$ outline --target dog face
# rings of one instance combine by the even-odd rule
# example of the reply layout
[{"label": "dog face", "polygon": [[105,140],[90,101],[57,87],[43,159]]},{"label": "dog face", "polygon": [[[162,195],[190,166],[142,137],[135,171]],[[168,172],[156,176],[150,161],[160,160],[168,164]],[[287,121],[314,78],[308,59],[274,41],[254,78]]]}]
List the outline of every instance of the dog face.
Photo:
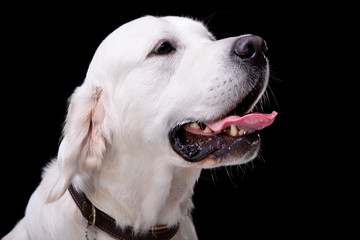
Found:
[{"label": "dog face", "polygon": [[[121,70],[116,78],[117,83],[115,103],[120,117],[117,121],[125,126],[118,139],[126,139],[127,151],[139,151],[138,146],[146,153],[152,152],[151,156],[166,156],[169,160],[178,165],[209,167],[231,164],[238,164],[246,162],[254,158],[259,148],[260,142],[259,136],[253,131],[258,129],[236,129],[237,133],[231,136],[231,126],[214,131],[206,123],[216,122],[231,115],[244,115],[251,110],[261,96],[267,86],[269,69],[267,59],[264,54],[267,49],[265,42],[260,37],[249,35],[225,39],[217,41],[201,23],[185,18],[172,17],[158,18],[146,18],[130,23],[138,26],[127,26],[132,29],[138,29],[133,35],[130,41],[120,47],[120,51],[126,50],[131,51],[124,54],[133,58],[131,67],[127,68],[126,77]],[[274,115],[265,117],[270,123],[273,119]],[[136,53],[132,53],[134,44],[138,48]],[[128,39],[126,35],[118,37]],[[125,56],[119,52],[116,56]],[[263,121],[263,117],[259,117],[259,121]],[[250,120],[257,122],[256,118]]]},{"label": "dog face", "polygon": [[[77,169],[90,170],[99,168],[106,154],[119,156],[117,161],[145,161],[161,160],[175,166],[204,168],[245,163],[255,157],[260,145],[259,135],[253,132],[271,124],[277,114],[249,114],[262,95],[267,85],[269,73],[268,61],[264,54],[267,49],[265,42],[258,36],[246,35],[218,40],[199,22],[187,18],[175,17],[167,17],[159,18],[147,16],[125,24],[109,35],[98,48],[90,65],[84,84],[76,90],[71,98],[64,133],[64,137],[59,150],[58,159],[66,171],[73,172]],[[61,181],[69,182],[74,174]]]}]

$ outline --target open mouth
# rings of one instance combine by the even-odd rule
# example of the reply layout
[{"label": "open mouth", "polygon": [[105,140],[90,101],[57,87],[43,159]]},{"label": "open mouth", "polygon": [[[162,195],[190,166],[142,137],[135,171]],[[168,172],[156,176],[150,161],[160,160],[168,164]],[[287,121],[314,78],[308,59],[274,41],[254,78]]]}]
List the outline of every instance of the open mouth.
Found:
[{"label": "open mouth", "polygon": [[[229,156],[237,156],[241,157],[249,152],[254,152],[259,148],[260,142],[260,136],[255,132],[269,126],[274,122],[277,112],[275,111],[269,114],[259,113],[251,113],[245,114],[243,101],[224,117],[218,120],[206,122],[190,122],[177,126],[170,131],[169,135],[170,143],[175,152],[181,156],[187,161],[192,162],[198,162],[210,156],[214,159],[223,159]],[[250,109],[256,99],[251,101],[244,99],[250,103],[249,106]]]},{"label": "open mouth", "polygon": [[192,162],[198,162],[206,158],[211,154],[216,158],[224,158],[231,154],[236,154],[241,155],[255,148],[257,148],[260,143],[260,137],[255,131],[262,129],[272,124],[275,119],[277,112],[274,111],[270,114],[253,113],[242,116],[229,116],[216,122],[196,123],[194,122],[181,125],[176,127],[170,133],[170,142],[174,150],[187,161]]}]

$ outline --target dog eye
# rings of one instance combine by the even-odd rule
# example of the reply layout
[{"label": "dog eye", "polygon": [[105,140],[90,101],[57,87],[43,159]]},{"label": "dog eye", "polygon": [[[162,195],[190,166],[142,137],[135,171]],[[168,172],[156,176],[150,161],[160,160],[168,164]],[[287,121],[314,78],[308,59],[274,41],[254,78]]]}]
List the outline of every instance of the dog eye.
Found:
[{"label": "dog eye", "polygon": [[154,49],[153,53],[159,55],[165,55],[170,53],[174,51],[175,49],[168,41],[164,41],[162,42]]}]

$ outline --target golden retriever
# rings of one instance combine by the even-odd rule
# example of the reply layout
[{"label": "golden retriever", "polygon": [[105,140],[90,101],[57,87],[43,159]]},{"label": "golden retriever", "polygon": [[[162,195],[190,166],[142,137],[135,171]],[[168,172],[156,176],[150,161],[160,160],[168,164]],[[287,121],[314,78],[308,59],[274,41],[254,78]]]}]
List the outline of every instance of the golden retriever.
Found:
[{"label": "golden retriever", "polygon": [[68,190],[70,185],[89,199],[93,206],[112,217],[118,228],[132,227],[134,239],[142,239],[141,234],[160,226],[179,226],[172,239],[198,239],[191,218],[193,187],[199,177],[201,169],[245,163],[255,158],[260,147],[260,138],[256,131],[269,126],[277,115],[276,111],[267,114],[251,112],[265,91],[269,76],[269,65],[266,55],[267,47],[263,38],[253,35],[245,35],[217,40],[201,22],[182,17],[158,17],[146,16],[125,24],[106,37],[97,50],[90,64],[84,83],[74,91],[69,101],[68,112],[57,157],[45,167],[41,183],[29,200],[25,216],[4,239],[115,239],[110,235],[95,226],[89,226]]}]

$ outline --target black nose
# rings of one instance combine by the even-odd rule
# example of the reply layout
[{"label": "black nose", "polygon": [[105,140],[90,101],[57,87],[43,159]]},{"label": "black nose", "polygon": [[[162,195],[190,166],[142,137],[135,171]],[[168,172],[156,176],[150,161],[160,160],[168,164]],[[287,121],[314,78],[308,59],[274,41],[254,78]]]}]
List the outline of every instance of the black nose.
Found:
[{"label": "black nose", "polygon": [[249,61],[251,64],[256,65],[265,65],[266,63],[266,59],[264,54],[268,51],[266,43],[261,37],[254,35],[249,35],[240,38],[236,40],[234,46],[234,50],[235,56],[241,60],[242,61]]}]

